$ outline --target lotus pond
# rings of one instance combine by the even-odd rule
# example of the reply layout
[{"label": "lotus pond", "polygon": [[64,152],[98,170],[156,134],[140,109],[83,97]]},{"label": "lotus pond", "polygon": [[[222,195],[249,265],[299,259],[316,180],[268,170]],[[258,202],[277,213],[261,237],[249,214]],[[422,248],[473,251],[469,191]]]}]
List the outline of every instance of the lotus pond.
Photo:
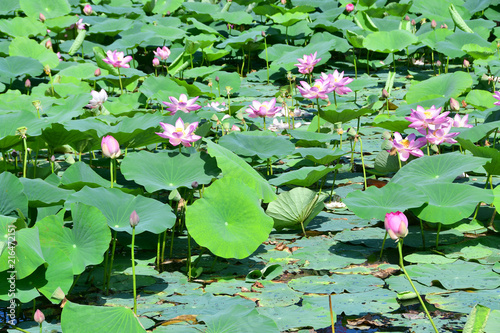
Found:
[{"label": "lotus pond", "polygon": [[500,154],[497,135],[500,124],[500,93],[495,92],[500,74],[500,2],[491,0],[336,1],[310,0],[202,0],[1,0],[0,17],[0,331],[5,332],[323,332],[500,332],[500,220],[495,207],[500,207]]}]

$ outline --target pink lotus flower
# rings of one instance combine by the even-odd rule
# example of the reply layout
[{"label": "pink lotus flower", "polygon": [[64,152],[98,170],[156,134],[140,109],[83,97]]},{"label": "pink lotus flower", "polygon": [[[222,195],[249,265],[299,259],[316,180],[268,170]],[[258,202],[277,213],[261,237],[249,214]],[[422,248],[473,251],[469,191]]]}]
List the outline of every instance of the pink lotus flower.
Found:
[{"label": "pink lotus flower", "polygon": [[330,83],[325,81],[321,79],[316,79],[313,86],[310,86],[307,82],[303,81],[299,82],[303,87],[298,86],[298,88],[303,97],[310,99],[314,99],[318,98],[322,99],[326,99],[328,98],[327,94],[333,91]]},{"label": "pink lotus flower", "polygon": [[245,110],[248,113],[250,118],[265,117],[274,117],[281,109],[281,107],[276,107],[276,98],[274,98],[269,101],[262,102],[262,103],[256,100],[253,101],[251,106]]},{"label": "pink lotus flower", "polygon": [[90,4],[86,4],[84,7],[83,11],[86,16],[87,14],[87,16],[92,14],[92,8]]},{"label": "pink lotus flower", "polygon": [[308,74],[312,73],[313,70],[315,65],[322,59],[320,58],[316,59],[317,53],[316,51],[314,54],[306,55],[304,55],[302,59],[296,59],[300,62],[299,63],[294,65],[298,67],[300,73],[304,74]]},{"label": "pink lotus flower", "polygon": [[113,51],[109,50],[106,52],[107,56],[108,57],[103,59],[104,62],[110,64],[116,68],[129,68],[131,67],[127,64],[132,60],[132,56],[128,56],[124,57],[124,52],[117,52],[117,50]]},{"label": "pink lotus flower", "polygon": [[61,58],[61,54],[62,53],[58,52],[56,54],[58,58],[58,59],[60,62],[64,60]]},{"label": "pink lotus flower", "polygon": [[34,315],[34,321],[38,323],[39,324],[43,323],[43,322],[45,319],[45,317],[41,310],[37,309]]},{"label": "pink lotus flower", "polygon": [[107,101],[108,96],[105,90],[103,89],[99,92],[92,90],[91,93],[92,98],[86,106],[93,109],[102,107],[102,104]]},{"label": "pink lotus flower", "polygon": [[417,106],[417,110],[411,109],[411,113],[409,117],[405,117],[406,120],[412,122],[409,126],[410,128],[414,128],[420,131],[419,129],[428,129],[432,131],[436,129],[436,126],[447,122],[447,116],[449,113],[449,111],[440,114],[441,108],[436,109],[434,104],[430,109],[426,110],[421,106]]},{"label": "pink lotus flower", "polygon": [[172,103],[166,102],[161,102],[167,106],[168,106],[167,111],[168,111],[172,112],[169,114],[174,115],[178,111],[182,111],[186,113],[188,113],[191,111],[195,111],[201,108],[201,105],[195,104],[196,100],[200,97],[199,96],[188,100],[186,95],[185,94],[181,94],[178,101],[175,97],[170,96],[169,98],[171,102]]},{"label": "pink lotus flower", "polygon": [[336,69],[333,74],[328,74],[328,75],[324,73],[321,74],[321,79],[323,79],[323,81],[327,82],[332,86],[332,90],[336,92],[337,94],[342,95],[346,94],[353,91],[349,88],[345,86],[353,81],[353,79],[348,77],[344,77],[344,72],[339,73]]},{"label": "pink lotus flower", "polygon": [[495,105],[500,105],[500,91],[495,91],[493,97],[498,100],[498,101],[493,104]]},{"label": "pink lotus flower", "polygon": [[120,147],[118,142],[115,138],[110,135],[103,137],[101,143],[102,153],[103,155],[112,159],[118,158],[121,154],[121,152]]},{"label": "pink lotus flower", "polygon": [[354,5],[351,3],[350,3],[346,5],[345,10],[349,13],[353,11],[354,9]]},{"label": "pink lotus flower", "polygon": [[130,225],[133,228],[137,226],[140,221],[140,219],[135,209],[131,214],[129,219]]},{"label": "pink lotus flower", "polygon": [[[451,129],[452,125],[450,122],[443,124],[438,127],[434,130],[427,132],[426,138],[429,143],[438,145],[446,142],[451,144],[458,143],[453,138],[460,134],[459,132],[448,133]],[[418,130],[421,134],[425,134],[423,129]]]},{"label": "pink lotus flower", "polygon": [[384,225],[386,230],[391,238],[392,239],[397,241],[400,238],[404,238],[408,233],[408,221],[406,216],[402,212],[399,211],[395,212],[387,213],[385,217]]},{"label": "pink lotus flower", "polygon": [[85,26],[88,24],[84,23],[83,24],[83,19],[79,19],[75,24],[70,25],[68,29],[74,29],[76,26],[77,30],[85,30]]},{"label": "pink lotus flower", "polygon": [[415,140],[416,135],[412,133],[403,139],[400,133],[396,132],[394,134],[394,139],[392,142],[394,148],[398,151],[401,161],[406,161],[409,157],[410,154],[417,157],[423,157],[423,152],[419,149],[426,145],[426,138],[419,138]]},{"label": "pink lotus flower", "polygon": [[187,147],[191,147],[191,143],[201,139],[201,136],[193,134],[196,129],[198,125],[198,121],[190,124],[185,124],[179,116],[174,126],[170,124],[159,122],[164,131],[163,133],[155,133],[164,138],[169,139],[170,145],[177,146],[182,143],[183,146]]},{"label": "pink lotus flower", "polygon": [[457,127],[472,128],[473,126],[472,124],[468,124],[468,114],[467,114],[462,118],[461,119],[459,114],[455,114],[454,118],[449,122],[452,124],[452,127]]},{"label": "pink lotus flower", "polygon": [[160,60],[166,60],[170,56],[171,52],[166,46],[161,47],[163,48],[158,47],[156,51],[153,51],[154,54],[160,58],[162,59]]},{"label": "pink lotus flower", "polygon": [[153,58],[152,63],[154,67],[159,67],[160,65],[159,59],[157,58]]},{"label": "pink lotus flower", "polygon": [[226,106],[225,102],[220,102],[214,101],[216,102],[210,102],[208,106],[213,110],[219,112],[224,112],[228,110],[228,109]]}]

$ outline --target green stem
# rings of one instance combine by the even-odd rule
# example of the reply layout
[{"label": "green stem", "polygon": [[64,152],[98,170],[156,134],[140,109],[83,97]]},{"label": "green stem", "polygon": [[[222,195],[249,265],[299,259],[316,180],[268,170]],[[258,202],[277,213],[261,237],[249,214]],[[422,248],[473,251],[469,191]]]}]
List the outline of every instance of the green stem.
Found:
[{"label": "green stem", "polygon": [[382,258],[383,252],[385,245],[386,240],[388,235],[388,233],[386,230],[382,245],[380,253],[379,260],[383,259]]},{"label": "green stem", "polygon": [[355,79],[357,79],[357,61],[355,53],[355,49],[354,46],[352,50],[353,52],[353,61],[355,72]]},{"label": "green stem", "polygon": [[370,74],[369,65],[369,50],[367,50],[367,72],[368,76]]},{"label": "green stem", "polygon": [[432,318],[429,313],[421,297],[413,283],[404,266],[403,259],[402,248],[403,244],[403,240],[401,238],[398,243],[398,248],[400,259],[400,266],[403,272],[410,283],[422,306],[432,325],[436,333],[439,333],[438,330],[435,325]]},{"label": "green stem", "polygon": [[191,245],[191,237],[189,233],[189,232],[187,233],[188,239],[188,252],[187,265],[188,277],[188,281],[191,281]]},{"label": "green stem", "polygon": [[393,64],[394,73],[396,73],[396,64],[395,59],[394,52],[392,52]]},{"label": "green stem", "polygon": [[317,132],[320,133],[320,126],[321,128],[320,121],[320,110],[319,99],[320,98],[316,97],[317,105],[318,115],[317,113],[318,121],[318,125]]},{"label": "green stem", "polygon": [[269,68],[268,57],[267,44],[266,37],[264,37],[265,47],[266,64],[267,72],[267,82],[268,86],[270,84],[269,73]]},{"label": "green stem", "polygon": [[360,150],[362,165],[363,172],[364,182],[365,189],[367,189],[366,172],[364,163],[363,150],[363,146],[362,142],[361,137],[358,137],[358,138],[360,142]]},{"label": "green stem", "polygon": [[113,236],[113,240],[112,253],[109,267],[107,280],[106,287],[106,294],[109,294],[110,282],[110,280],[112,273],[113,264],[116,246],[117,236],[117,232],[115,229]]},{"label": "green stem", "polygon": [[263,117],[263,123],[264,127],[263,128],[265,132],[266,129],[266,119],[267,118]]},{"label": "green stem", "polygon": [[136,284],[135,265],[135,256],[134,252],[135,246],[135,227],[133,227],[132,230],[132,237],[131,256],[132,263],[133,283],[133,287],[134,307],[134,314],[137,315],[137,301]]},{"label": "green stem", "polygon": [[333,92],[334,98],[334,103],[337,108],[336,92],[335,91]]},{"label": "green stem", "polygon": [[48,74],[49,76],[51,86],[52,96],[55,96],[53,81],[52,76],[50,70]]},{"label": "green stem", "polygon": [[110,159],[110,180],[111,188],[113,188],[114,184],[114,166],[113,159]]},{"label": "green stem", "polygon": [[160,259],[161,239],[161,233],[158,234],[157,245],[157,251],[156,266],[158,269],[159,270],[160,263]]},{"label": "green stem", "polygon": [[329,294],[329,305],[331,321],[331,329],[332,333],[336,332],[335,331],[334,322],[333,310],[331,298],[331,294]]},{"label": "green stem", "polygon": [[442,224],[440,223],[438,223],[438,227],[436,239],[436,250],[440,249],[439,248],[439,236],[441,229]]},{"label": "green stem", "polygon": [[403,168],[402,167],[400,156],[399,151],[398,153],[398,159],[399,165],[399,169]]},{"label": "green stem", "polygon": [[104,270],[103,287],[103,292],[105,292],[106,288],[108,273],[108,267],[109,249],[109,244],[107,249],[106,249],[104,261]]},{"label": "green stem", "polygon": [[24,151],[23,168],[23,178],[26,178],[27,168],[27,158],[28,150],[26,137],[24,135],[23,140]]},{"label": "green stem", "polygon": [[423,249],[425,249],[426,248],[425,243],[425,236],[423,227],[423,223],[422,219],[418,219],[420,220],[420,224],[422,239]]},{"label": "green stem", "polygon": [[334,187],[338,171],[338,169],[335,169],[333,182],[330,194],[330,201],[329,199],[330,203],[332,200]]},{"label": "green stem", "polygon": [[164,259],[166,245],[167,235],[167,229],[166,229],[163,234],[163,240],[162,244],[160,265],[163,263]]},{"label": "green stem", "polygon": [[171,232],[172,232],[171,239],[170,249],[169,256],[170,260],[172,258],[173,252],[174,235],[175,231],[175,227],[176,226],[172,227]]},{"label": "green stem", "polygon": [[[30,332],[16,326],[11,324],[9,324],[11,328],[15,329],[22,332],[29,333],[30,333]],[[41,323],[40,326],[41,328]]]},{"label": "green stem", "polygon": [[120,70],[118,66],[117,71],[118,69],[119,81],[121,93],[122,96],[123,94],[123,89],[121,77]]}]

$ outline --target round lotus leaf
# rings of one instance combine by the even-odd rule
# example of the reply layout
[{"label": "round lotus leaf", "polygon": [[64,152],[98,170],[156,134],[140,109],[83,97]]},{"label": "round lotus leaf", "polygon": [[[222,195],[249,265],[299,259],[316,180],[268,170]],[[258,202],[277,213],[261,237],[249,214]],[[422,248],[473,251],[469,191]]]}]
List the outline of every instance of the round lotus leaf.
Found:
[{"label": "round lotus leaf", "polygon": [[51,184],[41,179],[37,179],[19,178],[24,187],[24,192],[28,198],[30,207],[43,207],[52,206],[57,204],[61,204],[75,191],[69,190],[65,190]]},{"label": "round lotus leaf", "polygon": [[82,190],[70,196],[66,202],[67,205],[74,202],[80,202],[98,208],[104,215],[110,228],[116,231],[125,231],[131,234],[133,229],[130,226],[130,214],[135,210],[141,220],[135,228],[135,233],[138,234],[147,231],[158,234],[173,226],[175,223],[176,217],[169,206],[162,203],[156,200],[139,195],[137,196],[125,193],[118,189],[112,188],[94,188],[84,187]]},{"label": "round lotus leaf", "polygon": [[333,294],[331,293],[339,294],[345,291],[350,293],[365,292],[384,287],[384,282],[383,280],[372,275],[361,275],[357,274],[339,275],[335,274],[331,276],[310,276],[293,279],[288,285],[293,289],[302,292],[310,294]]},{"label": "round lotus leaf", "polygon": [[310,186],[318,181],[329,173],[334,171],[336,169],[340,169],[342,165],[339,164],[333,167],[320,166],[314,167],[303,167],[297,170],[287,172],[281,174],[277,177],[268,181],[272,185],[278,186],[282,185],[289,184],[306,187]]},{"label": "round lotus leaf", "polygon": [[26,37],[17,37],[9,44],[9,56],[14,56],[27,57],[35,59],[39,61],[43,66],[48,65],[51,69],[56,68],[59,64],[59,60],[57,56],[53,51],[46,48],[34,40],[30,39]]},{"label": "round lotus leaf", "polygon": [[26,217],[28,212],[28,198],[24,191],[24,187],[20,180],[12,174],[8,172],[2,172],[0,175],[0,215],[12,215],[18,208]]},{"label": "round lotus leaf", "polygon": [[316,163],[324,165],[329,164],[334,161],[349,153],[338,148],[334,150],[326,148],[319,148],[309,147],[307,148],[298,148],[294,150],[294,154],[298,154],[304,158],[306,158]]},{"label": "round lotus leaf", "polygon": [[295,149],[295,145],[285,136],[267,135],[255,135],[254,132],[233,132],[220,138],[218,144],[224,147],[239,155],[248,156],[257,156],[262,159],[265,159],[273,157],[282,157],[292,153]]},{"label": "round lotus leaf", "polygon": [[202,199],[197,200],[187,209],[186,218],[186,225],[190,234],[200,246],[206,247],[216,255],[225,258],[246,258],[255,251],[259,245],[267,239],[273,227],[273,220],[265,214],[260,205],[260,201],[255,191],[247,186],[240,179],[226,177],[216,181],[206,189]]},{"label": "round lotus leaf", "polygon": [[[305,304],[301,306],[292,305],[285,307],[258,307],[257,309],[260,313],[273,319],[281,332],[298,330],[304,327],[312,327],[317,330],[327,327],[331,324],[328,308],[314,307],[309,304]],[[334,312],[334,321],[337,315]],[[300,313],[300,315],[296,314]]]},{"label": "round lotus leaf", "polygon": [[440,309],[446,311],[450,311],[462,313],[469,313],[476,304],[480,304],[488,307],[494,310],[500,310],[500,289],[494,289],[496,290],[458,291],[453,292],[433,293],[425,295],[425,300]]},{"label": "round lotus leaf", "polygon": [[384,53],[388,53],[397,52],[404,49],[410,45],[418,42],[417,37],[413,34],[405,30],[392,30],[390,31],[377,31],[365,37],[363,41],[363,46],[370,50]]},{"label": "round lotus leaf", "polygon": [[353,105],[340,106],[338,109],[333,103],[332,105],[322,108],[319,113],[321,118],[333,124],[339,122],[346,123],[352,120],[367,114],[375,112],[376,111],[368,107],[364,108],[352,108],[355,106]]},{"label": "round lotus leaf", "polygon": [[10,82],[10,80],[22,75],[27,74],[34,77],[40,75],[43,71],[43,66],[38,60],[26,57],[20,56],[12,56],[14,57],[0,58],[0,80],[6,83]]},{"label": "round lotus leaf", "polygon": [[36,19],[38,19],[40,14],[42,14],[48,19],[66,15],[70,13],[71,8],[67,0],[20,0],[19,4],[23,12],[29,17]]},{"label": "round lotus leaf", "polygon": [[443,97],[447,99],[452,98],[456,98],[459,96],[472,86],[473,82],[471,76],[467,73],[459,71],[430,78],[415,85],[411,85],[406,95],[406,101],[410,104],[420,102],[424,100],[432,99],[440,97]]},{"label": "round lotus leaf", "polygon": [[74,279],[73,270],[73,265],[68,255],[60,249],[55,247],[45,247],[41,249],[48,264],[46,269],[44,278],[37,277],[35,280],[35,284],[41,293],[54,304],[59,304],[60,300],[50,298],[59,287],[64,293],[68,293],[73,284]]},{"label": "round lotus leaf", "polygon": [[246,307],[242,305],[236,305],[215,314],[209,315],[201,315],[196,319],[203,321],[207,326],[206,333],[230,332],[253,333],[255,332],[270,333],[278,333],[280,332],[276,324],[272,319],[261,314],[253,307]]},{"label": "round lotus leaf", "polygon": [[128,154],[123,160],[121,164],[121,170],[126,179],[133,180],[137,183],[144,186],[148,192],[152,193],[158,190],[174,190],[180,187],[192,188],[192,183],[197,182],[200,184],[208,184],[219,174],[219,170],[215,164],[215,160],[208,156],[197,153],[186,156],[185,154],[163,152],[157,154],[144,151],[139,151],[141,152]]},{"label": "round lotus leaf", "polygon": [[269,307],[285,306],[289,306],[295,304],[300,301],[300,297],[302,294],[293,290],[285,283],[277,283],[269,281],[262,281],[261,284],[262,286],[259,293],[251,292],[239,292],[239,295],[250,298],[256,298],[259,302],[260,306]]}]

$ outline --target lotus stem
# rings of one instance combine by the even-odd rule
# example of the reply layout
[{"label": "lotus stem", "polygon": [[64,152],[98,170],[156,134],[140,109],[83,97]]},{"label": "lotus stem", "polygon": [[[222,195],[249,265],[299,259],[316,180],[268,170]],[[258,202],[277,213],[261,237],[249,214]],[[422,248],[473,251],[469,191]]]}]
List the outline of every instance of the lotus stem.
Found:
[{"label": "lotus stem", "polygon": [[112,254],[109,267],[106,285],[106,295],[110,294],[109,293],[110,284],[110,280],[112,273],[113,264],[115,251],[116,248],[117,232],[115,229],[113,236]]},{"label": "lotus stem", "polygon": [[268,158],[267,161],[268,170],[267,173],[268,177],[270,175],[273,175],[272,165],[271,160],[271,158]]},{"label": "lotus stem", "polygon": [[367,72],[368,76],[370,74],[369,67],[369,51],[367,48]]},{"label": "lotus stem", "polygon": [[394,52],[392,52],[393,64],[394,73],[396,74],[396,65]]},{"label": "lotus stem", "polygon": [[163,240],[161,250],[161,255],[159,260],[158,267],[160,267],[164,260],[165,256],[165,252],[167,237],[167,229],[166,229],[163,234]]},{"label": "lotus stem", "polygon": [[264,128],[263,126],[264,132],[266,129],[266,119],[267,118],[263,117],[263,124]]},{"label": "lotus stem", "polygon": [[303,222],[304,221],[299,222],[301,223],[302,230],[305,238],[307,238],[307,236]]},{"label": "lotus stem", "polygon": [[113,161],[115,160],[111,159],[110,160],[110,184],[112,189],[114,186],[114,165]]},{"label": "lotus stem", "polygon": [[171,230],[172,234],[171,235],[171,240],[169,256],[170,260],[172,258],[173,252],[174,235],[175,231],[175,225]]},{"label": "lotus stem", "polygon": [[109,248],[109,244],[107,249],[106,249],[104,261],[104,268],[103,285],[103,292],[105,292],[107,283],[108,269]]},{"label": "lotus stem", "polygon": [[[23,139],[24,154],[23,159],[23,178],[26,178],[27,170],[27,160],[28,150],[26,137],[24,134]],[[5,159],[5,156],[4,157]]]},{"label": "lotus stem", "polygon": [[267,44],[266,37],[264,34],[265,51],[266,60],[267,76],[267,82],[268,86],[270,84],[270,80],[269,78],[270,74],[269,73],[269,68],[268,57]]},{"label": "lotus stem", "polygon": [[354,46],[352,50],[353,54],[353,61],[355,72],[355,79],[357,79],[357,64],[355,52],[355,50]]},{"label": "lotus stem", "polygon": [[402,167],[400,155],[399,151],[398,153],[398,157],[399,169],[403,168]]},{"label": "lotus stem", "polygon": [[161,233],[158,234],[157,245],[157,252],[156,265],[159,271],[160,261],[160,253],[161,245]]},{"label": "lotus stem", "polygon": [[421,233],[422,239],[423,249],[425,249],[426,248],[425,243],[425,236],[423,227],[423,223],[422,219],[419,219],[420,223]]},{"label": "lotus stem", "polygon": [[334,187],[336,179],[337,173],[338,173],[338,169],[335,169],[333,182],[330,194],[330,203],[332,200]]},{"label": "lotus stem", "polygon": [[120,70],[118,66],[117,71],[118,69],[119,80],[121,95],[123,95],[123,89],[121,77]]},{"label": "lotus stem", "polygon": [[335,91],[333,92],[334,98],[334,103],[337,108],[336,92]]},{"label": "lotus stem", "polygon": [[332,304],[331,298],[331,294],[329,294],[329,305],[331,321],[331,329],[332,333],[335,333],[334,320]]},{"label": "lotus stem", "polygon": [[188,281],[191,281],[191,267],[192,269],[191,260],[191,237],[189,233],[189,232],[187,233],[188,239],[188,250],[187,265]]},{"label": "lotus stem", "polygon": [[[4,149],[2,152],[3,159],[4,171],[7,171],[7,155]],[[17,165],[17,157],[16,159],[16,167]]]},{"label": "lotus stem", "polygon": [[243,77],[244,70],[245,64],[245,54],[243,48],[242,51],[243,54],[242,59],[242,63],[241,72],[240,76]]},{"label": "lotus stem", "polygon": [[363,148],[362,141],[361,137],[359,137],[360,145],[360,150],[362,165],[364,181],[365,190],[367,188],[366,173],[364,162],[363,152]]},{"label": "lotus stem", "polygon": [[400,239],[397,245],[398,247],[399,254],[400,258],[400,266],[403,272],[410,283],[422,306],[424,310],[432,325],[435,332],[439,333],[438,330],[435,325],[432,318],[429,313],[421,297],[413,283],[404,266],[403,259],[402,249],[403,243],[403,239]]},{"label": "lotus stem", "polygon": [[[316,97],[317,104],[317,108],[318,114],[317,113],[318,120],[318,124],[317,133],[320,133],[320,126],[321,128],[320,121],[320,110],[319,99],[320,98]],[[334,91],[334,95],[335,97],[335,93]]]},{"label": "lotus stem", "polygon": [[[12,328],[25,333],[30,333],[30,332],[23,329],[12,324],[9,324],[11,328]],[[41,328],[41,323],[40,326]]]},{"label": "lotus stem", "polygon": [[131,255],[132,266],[133,280],[133,287],[134,307],[134,314],[137,315],[137,301],[136,284],[135,265],[135,256],[134,252],[135,246],[135,227],[136,226],[132,227],[132,236]]},{"label": "lotus stem", "polygon": [[379,260],[383,259],[382,258],[383,252],[385,245],[386,240],[388,235],[388,233],[386,230],[382,245],[379,257]]},{"label": "lotus stem", "polygon": [[436,239],[436,250],[440,249],[439,248],[439,236],[441,229],[442,224],[440,223],[438,223],[438,227]]},{"label": "lotus stem", "polygon": [[435,66],[434,61],[434,54],[432,48],[431,51],[431,58],[432,64],[434,75],[436,74]]}]

